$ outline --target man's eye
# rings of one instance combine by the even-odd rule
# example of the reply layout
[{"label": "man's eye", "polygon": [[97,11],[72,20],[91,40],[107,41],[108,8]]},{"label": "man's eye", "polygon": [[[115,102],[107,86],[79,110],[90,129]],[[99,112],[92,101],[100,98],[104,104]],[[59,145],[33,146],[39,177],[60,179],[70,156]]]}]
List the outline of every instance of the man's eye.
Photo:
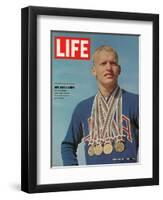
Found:
[{"label": "man's eye", "polygon": [[[110,62],[109,62],[111,66],[116,66],[118,64],[116,62],[112,61]],[[107,65],[107,61],[105,61],[99,64],[102,66],[103,66]]]},{"label": "man's eye", "polygon": [[108,63],[106,62],[102,62],[101,65],[106,65]]},{"label": "man's eye", "polygon": [[117,63],[115,62],[110,62],[111,65],[117,65]]}]

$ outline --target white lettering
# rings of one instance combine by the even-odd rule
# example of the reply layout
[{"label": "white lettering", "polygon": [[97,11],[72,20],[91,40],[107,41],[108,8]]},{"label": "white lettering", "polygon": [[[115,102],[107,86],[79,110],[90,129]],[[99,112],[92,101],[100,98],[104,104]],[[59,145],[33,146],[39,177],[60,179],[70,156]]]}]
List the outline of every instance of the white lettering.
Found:
[{"label": "white lettering", "polygon": [[71,56],[74,57],[75,57],[75,52],[78,51],[78,47],[74,46],[77,44],[79,44],[79,40],[72,40],[71,43]]},{"label": "white lettering", "polygon": [[61,53],[60,44],[60,39],[57,39],[56,41],[57,45],[56,43],[57,47],[57,50],[56,55],[59,57],[64,57],[65,55],[62,51]]},{"label": "white lettering", "polygon": [[88,58],[88,54],[83,52],[86,51],[88,50],[88,47],[84,47],[85,44],[88,44],[88,41],[86,40],[81,40],[81,57],[86,58]]}]

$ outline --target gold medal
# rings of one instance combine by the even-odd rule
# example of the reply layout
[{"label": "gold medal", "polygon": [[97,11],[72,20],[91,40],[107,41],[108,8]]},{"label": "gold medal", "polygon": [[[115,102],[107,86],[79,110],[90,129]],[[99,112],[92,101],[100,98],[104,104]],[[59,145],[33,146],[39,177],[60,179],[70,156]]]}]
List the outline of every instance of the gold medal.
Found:
[{"label": "gold medal", "polygon": [[118,152],[123,152],[125,148],[125,146],[123,142],[116,142],[114,146],[115,147],[115,151]]},{"label": "gold medal", "polygon": [[92,144],[91,146],[89,146],[88,150],[88,154],[89,156],[93,156],[94,154],[94,148]]},{"label": "gold medal", "polygon": [[101,155],[103,151],[103,148],[101,144],[99,144],[94,147],[94,151],[95,155]]},{"label": "gold medal", "polygon": [[113,149],[113,148],[112,144],[108,143],[104,145],[104,149],[103,150],[105,154],[111,154],[111,153]]}]

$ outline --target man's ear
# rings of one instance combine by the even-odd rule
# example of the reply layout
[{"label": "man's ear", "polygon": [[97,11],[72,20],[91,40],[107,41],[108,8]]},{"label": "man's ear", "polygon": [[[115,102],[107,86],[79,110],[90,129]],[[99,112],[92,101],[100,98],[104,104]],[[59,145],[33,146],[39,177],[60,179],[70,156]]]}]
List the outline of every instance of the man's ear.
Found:
[{"label": "man's ear", "polygon": [[121,66],[119,64],[119,76],[121,73]]},{"label": "man's ear", "polygon": [[95,66],[92,66],[91,70],[92,74],[92,75],[96,76],[96,70]]}]

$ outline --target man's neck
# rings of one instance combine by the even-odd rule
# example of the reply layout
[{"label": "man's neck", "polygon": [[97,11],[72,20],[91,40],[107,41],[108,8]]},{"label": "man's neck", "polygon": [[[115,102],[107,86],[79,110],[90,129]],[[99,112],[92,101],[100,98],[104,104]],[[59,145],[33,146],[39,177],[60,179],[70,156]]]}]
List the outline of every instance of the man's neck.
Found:
[{"label": "man's neck", "polygon": [[99,89],[101,93],[104,97],[109,97],[114,90],[118,85],[118,84],[113,85],[115,86],[107,87],[99,86]]}]

